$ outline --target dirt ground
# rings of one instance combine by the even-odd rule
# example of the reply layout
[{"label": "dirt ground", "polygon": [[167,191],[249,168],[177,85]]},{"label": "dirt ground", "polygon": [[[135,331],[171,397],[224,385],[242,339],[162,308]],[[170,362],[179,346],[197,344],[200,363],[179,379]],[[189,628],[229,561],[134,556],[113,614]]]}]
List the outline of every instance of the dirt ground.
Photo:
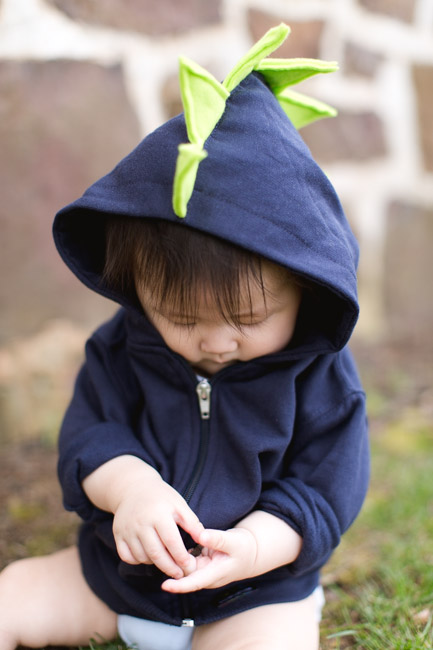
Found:
[{"label": "dirt ground", "polygon": [[0,563],[2,567],[14,559],[51,552],[67,544],[74,543],[78,519],[74,514],[66,512],[63,508],[60,488],[57,481],[56,468],[57,453],[55,448],[51,448],[38,441],[17,441],[2,449],[0,457]]}]

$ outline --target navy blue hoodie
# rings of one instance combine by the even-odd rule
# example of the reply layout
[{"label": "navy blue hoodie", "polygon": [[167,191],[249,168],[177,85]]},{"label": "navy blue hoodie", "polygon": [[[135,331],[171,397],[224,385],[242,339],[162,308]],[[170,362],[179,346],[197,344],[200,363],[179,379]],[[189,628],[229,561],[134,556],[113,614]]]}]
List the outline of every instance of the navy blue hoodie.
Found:
[{"label": "navy blue hoodie", "polygon": [[[121,303],[121,310],[89,339],[85,358],[61,432],[59,470],[66,508],[76,511],[84,519],[79,544],[84,574],[90,586],[114,611],[179,625],[186,616],[201,624],[262,604],[298,600],[310,594],[318,583],[319,571],[361,508],[368,484],[368,449],[364,394],[347,343],[358,316],[356,285],[357,246],[334,190],[260,75],[252,72],[230,93],[225,112],[205,144],[209,156],[201,162],[186,218],[180,224],[226,239],[286,267],[313,283],[315,290],[304,294],[293,341],[282,351],[225,368],[210,378],[211,394],[210,418],[202,417],[196,392],[197,378],[186,361],[168,348],[137,303],[109,290],[101,280],[105,252],[104,221],[110,215],[179,221],[170,204],[178,144],[187,140],[183,115],[176,117],[145,138],[113,171],[90,187],[80,199],[58,212],[54,226],[55,241],[64,261],[89,288]],[[280,517],[303,537],[302,551],[295,562],[264,575],[216,589],[178,596],[159,589],[164,576],[152,567],[127,565],[118,558],[112,532],[112,516],[93,506],[80,486],[84,478],[106,461],[123,454],[134,454],[156,468],[186,499],[205,527],[228,529],[256,508]]]}]

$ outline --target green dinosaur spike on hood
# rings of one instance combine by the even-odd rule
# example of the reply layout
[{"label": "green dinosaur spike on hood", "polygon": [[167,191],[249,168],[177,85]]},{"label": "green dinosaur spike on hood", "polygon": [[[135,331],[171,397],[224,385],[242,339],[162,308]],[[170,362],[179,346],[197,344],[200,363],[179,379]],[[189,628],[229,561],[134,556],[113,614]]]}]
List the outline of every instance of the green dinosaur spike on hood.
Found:
[{"label": "green dinosaur spike on hood", "polygon": [[185,57],[180,57],[179,64],[180,85],[188,136],[191,143],[202,144],[212,131],[224,112],[226,99],[230,94],[213,76],[202,67]]},{"label": "green dinosaur spike on hood", "polygon": [[175,214],[182,218],[186,216],[188,203],[192,195],[200,162],[207,156],[204,144],[225,112],[227,100],[233,90],[254,71],[262,75],[268,87],[297,129],[318,119],[336,115],[335,109],[323,103],[292,91],[287,88],[319,72],[324,73],[335,71],[338,67],[336,63],[310,59],[267,59],[266,57],[278,48],[290,33],[290,28],[283,23],[268,31],[237,64],[221,84],[208,72],[195,63],[185,58],[180,58],[180,84],[189,144],[179,146],[179,151],[174,178],[172,204]]},{"label": "green dinosaur spike on hood", "polygon": [[212,75],[199,65],[182,56],[179,60],[179,74],[181,94],[184,110],[184,115],[190,144],[179,145],[179,153],[176,165],[173,190],[173,209],[176,215],[182,218],[186,217],[187,205],[193,191],[199,164],[207,155],[203,148],[204,142],[213,130],[224,112],[226,101],[229,93]]},{"label": "green dinosaur spike on hood", "polygon": [[284,111],[297,129],[299,129],[319,119],[327,117],[333,117],[337,115],[336,109],[322,102],[291,90],[287,89],[275,96]]},{"label": "green dinosaur spike on hood", "polygon": [[258,63],[278,48],[285,40],[291,31],[288,25],[281,23],[280,25],[270,29],[249,51],[238,63],[227,76],[223,83],[224,87],[230,92],[247,76],[252,72]]},{"label": "green dinosaur spike on hood", "polygon": [[287,87],[300,82],[318,73],[329,73],[338,70],[338,64],[334,62],[323,61],[315,59],[298,58],[290,59],[280,59],[273,58],[262,60],[254,69],[263,75],[267,84],[275,94]]},{"label": "green dinosaur spike on hood", "polygon": [[174,182],[173,193],[173,209],[176,215],[182,218],[186,216],[188,202],[192,194],[197,174],[198,167],[201,161],[207,156],[207,153],[199,144],[193,143],[179,145]]}]

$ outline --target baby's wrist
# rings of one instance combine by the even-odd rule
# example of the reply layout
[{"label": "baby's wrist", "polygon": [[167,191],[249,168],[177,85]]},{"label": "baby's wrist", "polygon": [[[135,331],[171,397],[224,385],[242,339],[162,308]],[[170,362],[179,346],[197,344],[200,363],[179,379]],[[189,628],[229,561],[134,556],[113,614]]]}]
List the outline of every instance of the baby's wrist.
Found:
[{"label": "baby's wrist", "polygon": [[135,484],[142,492],[146,484],[156,480],[163,481],[158,472],[144,461],[135,456],[123,455],[109,460],[98,468],[83,481],[83,488],[90,500],[98,507],[109,512],[115,513],[121,503],[132,490]]},{"label": "baby's wrist", "polygon": [[[163,480],[159,473],[152,467],[137,457],[129,457],[127,462],[124,456],[126,462],[119,466],[119,475],[115,476],[109,490],[113,514],[122,502],[129,497],[138,494],[143,494],[143,492],[151,492],[155,483],[161,483]],[[132,458],[130,463],[129,458]]]},{"label": "baby's wrist", "polygon": [[299,554],[302,546],[302,538],[286,523],[281,519],[264,511],[257,510],[251,513],[236,525],[251,532],[255,539],[257,547],[257,553],[254,564],[255,575],[259,575],[267,572],[284,565],[289,564],[295,560]]}]

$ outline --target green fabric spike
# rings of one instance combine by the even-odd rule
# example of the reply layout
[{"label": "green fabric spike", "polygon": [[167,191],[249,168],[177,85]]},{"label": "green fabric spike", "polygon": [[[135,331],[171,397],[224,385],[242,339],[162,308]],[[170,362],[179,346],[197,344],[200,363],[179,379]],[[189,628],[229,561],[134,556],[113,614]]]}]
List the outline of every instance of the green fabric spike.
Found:
[{"label": "green fabric spike", "polygon": [[179,59],[180,69],[179,73],[181,93],[188,136],[190,144],[180,145],[174,180],[172,204],[175,214],[182,218],[186,216],[187,204],[193,191],[199,164],[207,155],[203,148],[204,142],[213,130],[224,112],[226,102],[229,92],[208,72],[203,68],[189,59],[183,57]]},{"label": "green fabric spike", "polygon": [[318,73],[329,73],[338,70],[338,64],[335,62],[331,62],[314,59],[301,58],[287,59],[279,59],[274,58],[262,60],[254,69],[262,74],[267,84],[275,94],[276,94],[288,86],[298,83]]},{"label": "green fabric spike", "polygon": [[213,76],[202,67],[185,57],[181,57],[179,61],[180,65],[179,75],[182,100],[184,108],[185,118],[189,141],[197,144],[203,143],[213,130],[225,110],[225,103],[229,93]]},{"label": "green fabric spike", "polygon": [[176,215],[182,218],[186,216],[188,202],[193,191],[200,162],[208,155],[203,146],[224,112],[227,99],[232,91],[254,70],[262,74],[266,82],[285,112],[298,129],[322,117],[336,116],[336,110],[326,104],[289,90],[288,87],[318,73],[334,72],[338,67],[336,63],[310,59],[266,59],[266,57],[278,48],[290,33],[290,27],[282,23],[267,32],[236,65],[221,84],[209,73],[199,65],[185,58],[180,58],[180,85],[189,143],[180,145],[175,173],[173,191],[173,209]]},{"label": "green fabric spike", "polygon": [[322,102],[291,90],[286,89],[276,95],[276,98],[286,114],[297,129],[299,129],[319,119],[327,117],[333,117],[337,115],[336,109]]},{"label": "green fabric spike", "polygon": [[290,33],[290,27],[283,23],[270,29],[249,51],[238,63],[228,75],[222,85],[230,92],[245,78],[251,73],[259,62],[279,47],[284,41]]},{"label": "green fabric spike", "polygon": [[200,144],[193,143],[179,144],[174,181],[173,194],[173,209],[176,215],[182,218],[186,216],[188,202],[192,194],[197,174],[198,167],[200,163],[207,155],[207,153]]}]

